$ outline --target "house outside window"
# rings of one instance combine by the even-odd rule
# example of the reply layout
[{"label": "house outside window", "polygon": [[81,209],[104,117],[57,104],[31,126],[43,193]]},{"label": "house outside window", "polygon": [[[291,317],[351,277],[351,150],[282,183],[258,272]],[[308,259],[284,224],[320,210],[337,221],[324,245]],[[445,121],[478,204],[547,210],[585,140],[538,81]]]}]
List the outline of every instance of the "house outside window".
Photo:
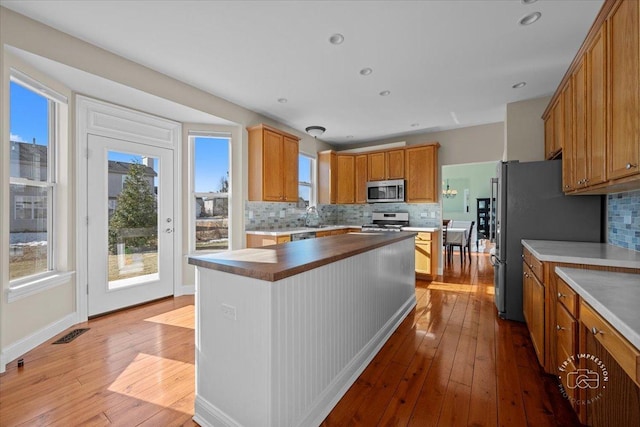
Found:
[{"label": "house outside window", "polygon": [[299,175],[299,188],[298,192],[299,196],[299,205],[303,205],[307,207],[311,205],[315,205],[315,173],[314,175],[315,162],[314,158],[304,154],[299,154],[299,163],[298,167]]},{"label": "house outside window", "polygon": [[60,125],[59,108],[66,103],[66,99],[26,77],[22,78],[12,72],[10,84],[10,161],[9,182],[10,214],[9,269],[10,287],[15,284],[17,280],[46,273],[55,270],[55,255],[53,251],[56,223],[53,213],[56,202],[56,142],[57,129]]}]

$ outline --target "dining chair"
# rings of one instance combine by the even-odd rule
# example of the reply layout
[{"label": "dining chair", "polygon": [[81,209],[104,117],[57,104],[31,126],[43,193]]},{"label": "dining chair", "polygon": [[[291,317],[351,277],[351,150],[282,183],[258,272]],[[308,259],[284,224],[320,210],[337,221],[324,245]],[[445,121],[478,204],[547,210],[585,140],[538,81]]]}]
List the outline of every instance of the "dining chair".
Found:
[{"label": "dining chair", "polygon": [[474,226],[476,221],[472,221],[470,227],[467,237],[466,244],[462,249],[463,253],[463,258],[464,256],[464,251],[466,250],[467,255],[469,259],[469,261],[471,261],[471,257],[470,244]]},{"label": "dining chair", "polygon": [[465,249],[468,253],[469,260],[471,260],[470,248],[470,244],[472,232],[476,221],[472,221],[466,238],[466,242],[461,242],[449,243],[448,246],[449,255],[452,259],[454,246],[460,249],[460,255],[461,263],[463,262],[465,254]]},{"label": "dining chair", "polygon": [[445,260],[449,261],[448,247],[447,244],[447,231],[450,220],[448,219],[443,219],[442,222],[443,226],[442,227],[442,244],[444,248],[445,252]]}]

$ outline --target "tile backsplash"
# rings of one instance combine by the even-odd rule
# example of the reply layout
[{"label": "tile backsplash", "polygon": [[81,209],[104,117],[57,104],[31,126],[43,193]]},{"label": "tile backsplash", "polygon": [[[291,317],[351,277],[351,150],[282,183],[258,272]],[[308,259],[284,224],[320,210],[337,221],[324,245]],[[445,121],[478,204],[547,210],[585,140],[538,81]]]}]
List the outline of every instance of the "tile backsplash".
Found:
[{"label": "tile backsplash", "polygon": [[[441,223],[440,204],[378,203],[374,204],[318,205],[318,210],[323,224],[355,225],[359,226],[371,222],[371,214],[378,211],[391,212],[409,212],[410,224],[414,226],[434,227]],[[296,203],[268,202],[261,202],[245,201],[245,224],[246,230],[269,230],[300,227],[304,226],[306,210],[298,207]]]},{"label": "tile backsplash", "polygon": [[607,231],[607,242],[613,245],[633,250],[640,251],[640,190],[629,192],[607,195],[607,216],[608,220]]}]

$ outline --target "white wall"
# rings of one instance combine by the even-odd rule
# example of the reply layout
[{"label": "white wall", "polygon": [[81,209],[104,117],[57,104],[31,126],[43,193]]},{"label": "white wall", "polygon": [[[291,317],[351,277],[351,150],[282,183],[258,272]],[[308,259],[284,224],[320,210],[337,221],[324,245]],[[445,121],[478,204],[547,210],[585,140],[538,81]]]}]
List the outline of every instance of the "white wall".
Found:
[{"label": "white wall", "polygon": [[516,102],[507,104],[505,124],[505,135],[503,160],[535,161],[544,160],[544,122],[541,117],[549,102],[552,97],[543,97],[534,99]]}]

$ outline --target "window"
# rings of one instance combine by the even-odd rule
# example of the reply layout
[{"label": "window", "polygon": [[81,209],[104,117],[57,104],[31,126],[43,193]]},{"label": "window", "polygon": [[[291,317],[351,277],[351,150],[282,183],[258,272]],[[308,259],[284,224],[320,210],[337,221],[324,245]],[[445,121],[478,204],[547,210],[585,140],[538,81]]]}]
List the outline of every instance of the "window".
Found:
[{"label": "window", "polygon": [[55,220],[53,211],[56,200],[56,166],[55,157],[61,105],[66,105],[66,98],[43,86],[39,83],[20,73],[12,70],[10,85],[10,163],[9,180],[10,214],[9,269],[9,278],[13,287],[17,280],[47,273],[55,269],[55,255],[53,251],[53,241],[55,233]]},{"label": "window", "polygon": [[315,205],[314,199],[315,193],[315,180],[314,167],[315,159],[304,154],[299,154],[299,163],[298,167],[299,175],[299,198],[304,202],[304,206],[307,207],[311,205]]},{"label": "window", "polygon": [[197,251],[214,251],[227,250],[229,246],[229,203],[230,175],[229,158],[230,136],[224,133],[212,133],[190,132],[189,140],[191,147],[191,190],[192,212],[190,219],[192,234],[191,249]]}]

